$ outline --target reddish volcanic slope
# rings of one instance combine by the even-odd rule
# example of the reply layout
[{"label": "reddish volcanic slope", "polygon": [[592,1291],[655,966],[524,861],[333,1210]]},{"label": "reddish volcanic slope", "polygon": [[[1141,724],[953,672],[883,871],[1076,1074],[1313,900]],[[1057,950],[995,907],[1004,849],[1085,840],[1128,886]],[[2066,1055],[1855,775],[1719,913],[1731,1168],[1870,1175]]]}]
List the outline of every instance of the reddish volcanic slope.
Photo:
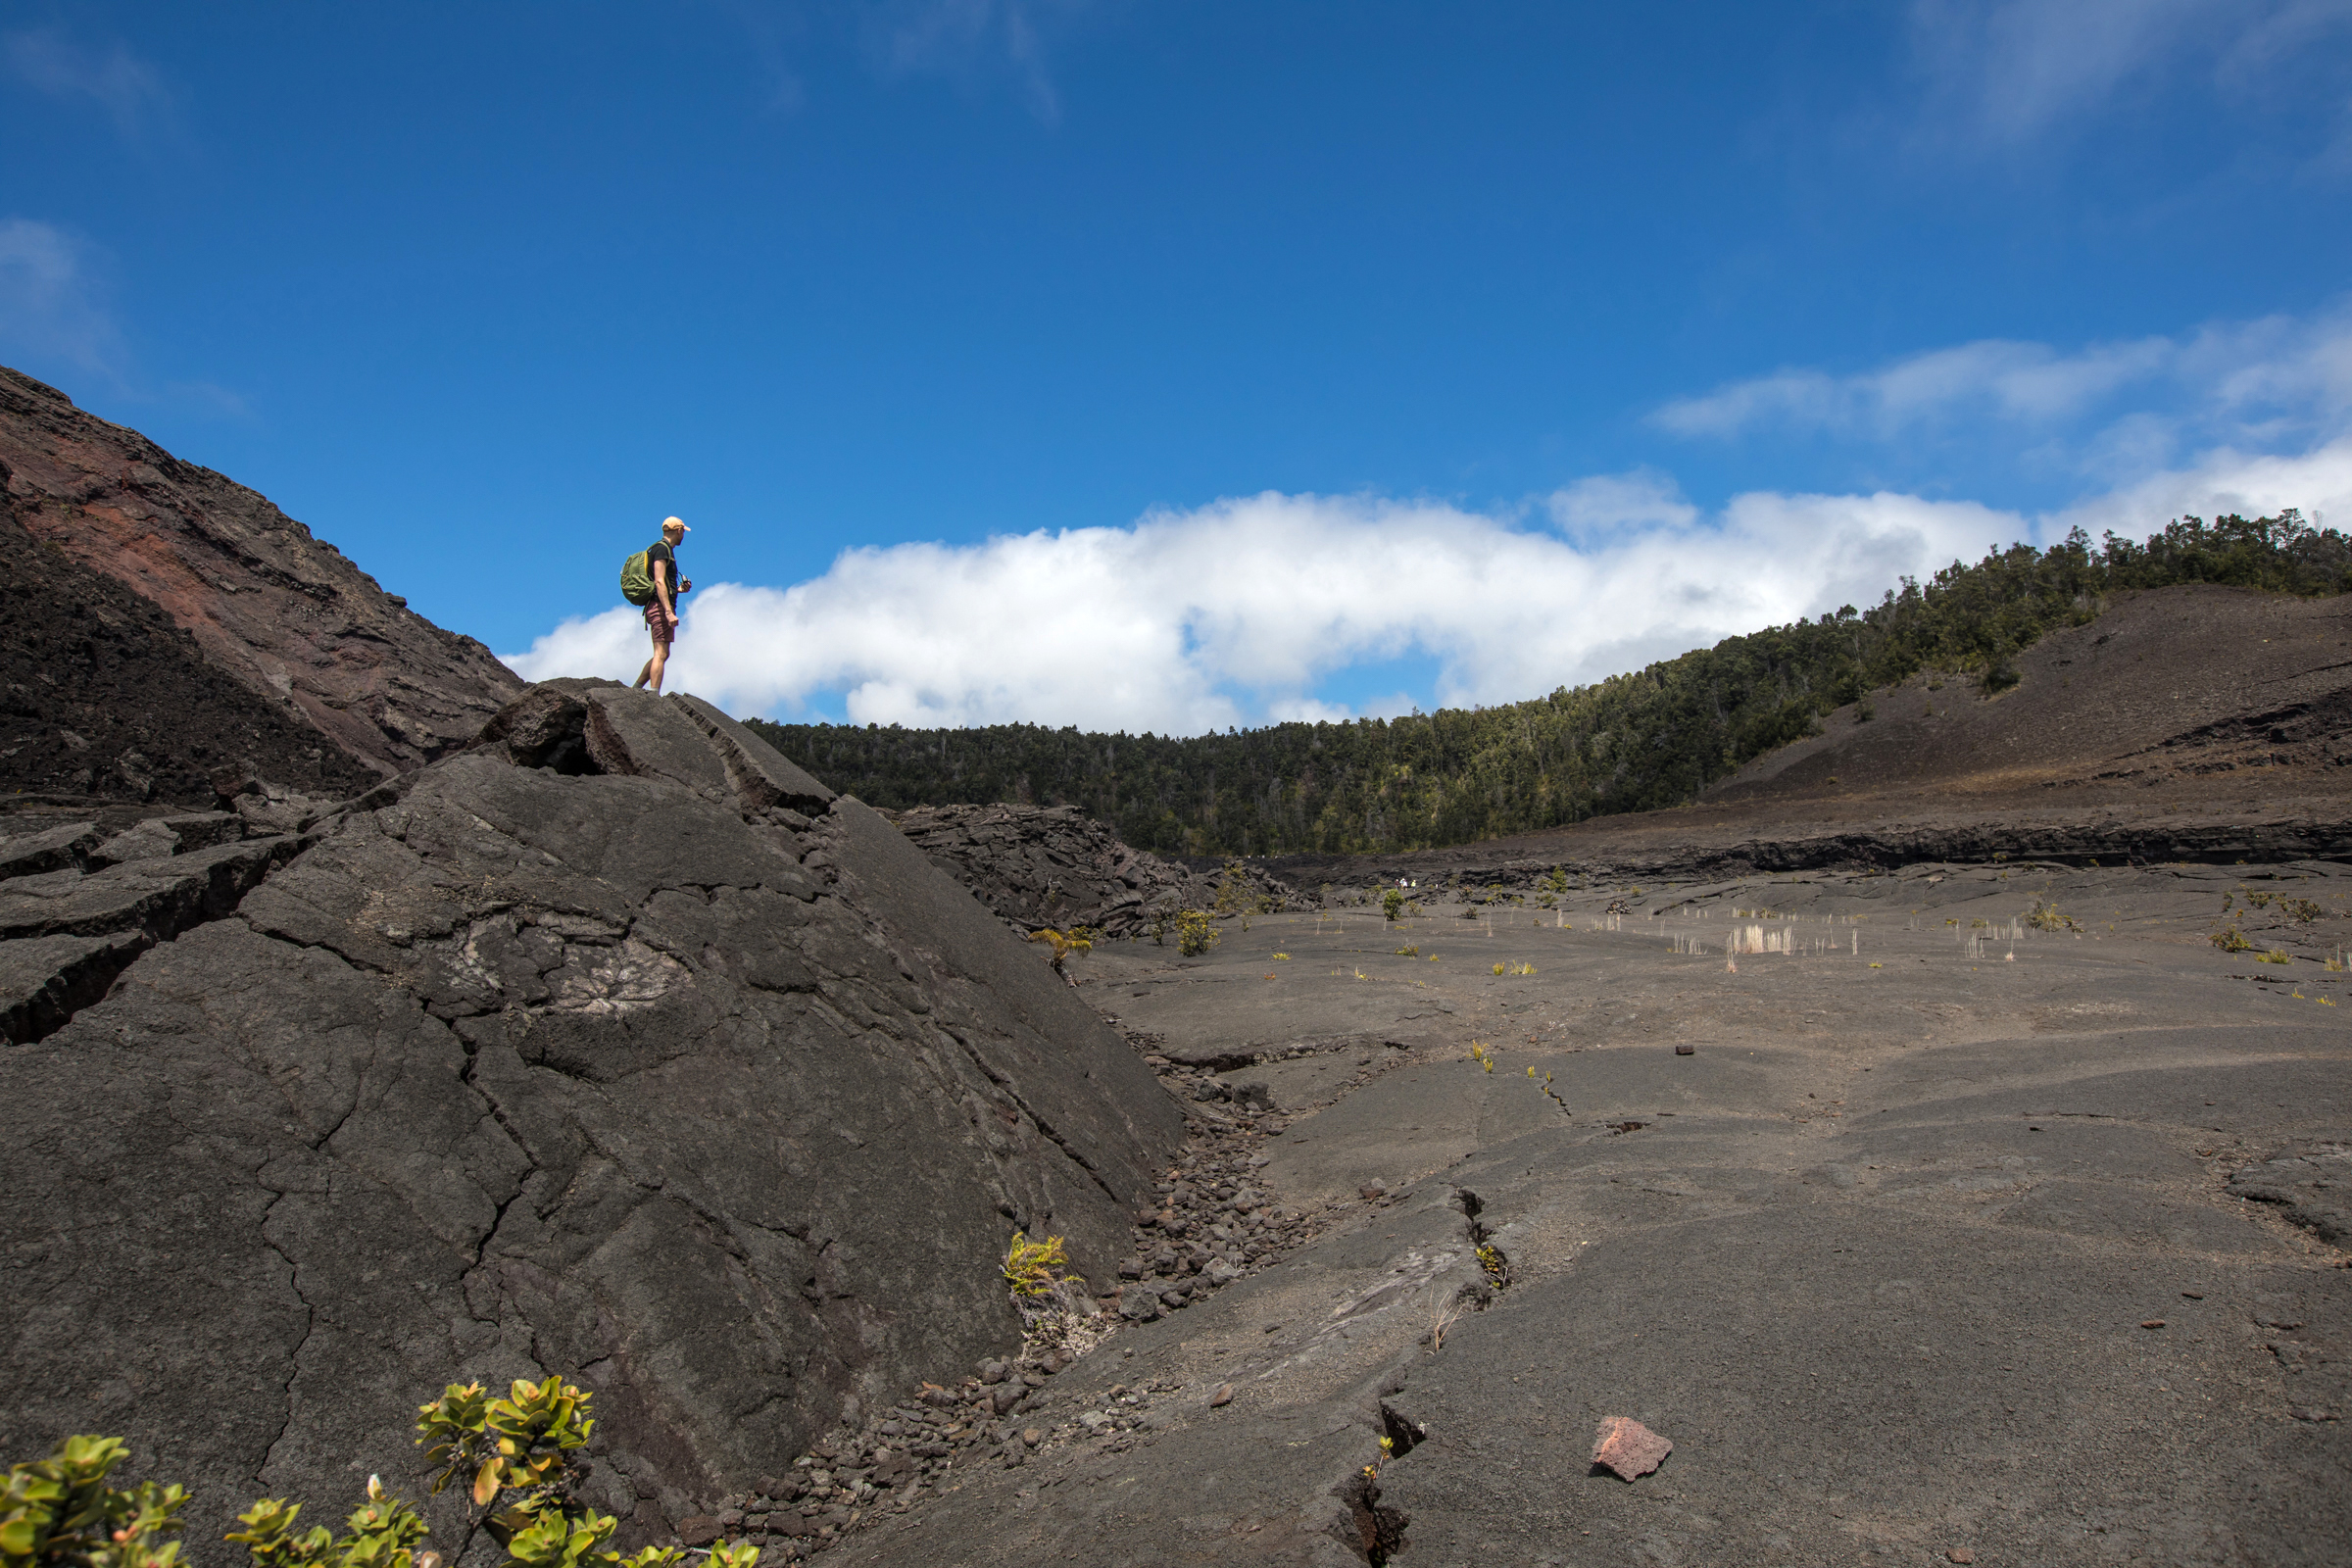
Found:
[{"label": "reddish volcanic slope", "polygon": [[0,367],[0,475],[16,518],[25,531],[90,569],[117,579],[162,610],[192,637],[205,662],[268,702],[288,708],[343,751],[382,773],[404,771],[465,744],[523,684],[478,641],[438,628],[262,496],[208,469],[176,460],[143,436],[81,412],[64,393]]}]

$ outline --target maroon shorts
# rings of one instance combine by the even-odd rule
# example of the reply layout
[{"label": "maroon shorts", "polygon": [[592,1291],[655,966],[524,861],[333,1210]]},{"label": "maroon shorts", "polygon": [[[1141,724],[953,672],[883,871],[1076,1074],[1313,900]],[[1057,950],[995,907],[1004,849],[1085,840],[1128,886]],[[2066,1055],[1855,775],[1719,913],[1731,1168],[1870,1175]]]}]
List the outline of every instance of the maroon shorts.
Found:
[{"label": "maroon shorts", "polygon": [[676,628],[671,623],[658,599],[644,607],[644,617],[654,639],[666,647],[672,642]]}]

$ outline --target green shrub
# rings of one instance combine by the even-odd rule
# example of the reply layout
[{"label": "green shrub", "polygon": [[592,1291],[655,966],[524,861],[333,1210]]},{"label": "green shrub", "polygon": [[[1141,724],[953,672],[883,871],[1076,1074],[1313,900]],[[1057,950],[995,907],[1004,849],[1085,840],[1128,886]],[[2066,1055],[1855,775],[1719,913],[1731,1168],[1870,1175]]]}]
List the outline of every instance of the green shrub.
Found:
[{"label": "green shrub", "polygon": [[[504,1399],[489,1397],[480,1384],[449,1385],[440,1398],[419,1407],[418,1442],[439,1469],[433,1492],[462,1483],[481,1524],[518,1568],[676,1568],[687,1554],[680,1547],[649,1546],[626,1558],[606,1544],[620,1522],[577,1503],[573,1493],[585,1470],[578,1456],[595,1425],[587,1413],[593,1395],[551,1375],[537,1384],[516,1380]],[[13,1466],[0,1493],[0,1568],[176,1568],[179,1544],[162,1539],[178,1531],[184,1489],[146,1483],[126,1491],[106,1486],[105,1477],[128,1452],[122,1440],[95,1435],[67,1438],[48,1460]],[[236,1517],[241,1528],[224,1538],[245,1546],[254,1568],[441,1568],[439,1553],[415,1549],[429,1534],[422,1516],[370,1476],[365,1499],[338,1540],[323,1526],[296,1532],[304,1503],[264,1497]],[[755,1568],[760,1550],[754,1543],[721,1543],[710,1548],[709,1568]]]},{"label": "green shrub", "polygon": [[2025,918],[2028,926],[2037,930],[2081,932],[2082,928],[2077,918],[2061,913],[2056,906],[2037,897],[2032,909]]},{"label": "green shrub", "polygon": [[1180,955],[1195,957],[1205,956],[1221,941],[1221,932],[1215,924],[1211,915],[1204,911],[1188,909],[1181,912],[1177,922]]},{"label": "green shrub", "polygon": [[1381,906],[1385,918],[1392,923],[1400,918],[1406,902],[1404,896],[1400,890],[1393,888],[1386,891],[1381,901]]},{"label": "green shrub", "polygon": [[165,1540],[182,1528],[176,1516],[188,1497],[182,1488],[145,1483],[126,1491],[107,1486],[105,1478],[127,1453],[127,1446],[118,1438],[74,1435],[61,1442],[49,1459],[12,1466],[0,1494],[0,1564],[15,1568],[173,1568],[180,1543]]}]

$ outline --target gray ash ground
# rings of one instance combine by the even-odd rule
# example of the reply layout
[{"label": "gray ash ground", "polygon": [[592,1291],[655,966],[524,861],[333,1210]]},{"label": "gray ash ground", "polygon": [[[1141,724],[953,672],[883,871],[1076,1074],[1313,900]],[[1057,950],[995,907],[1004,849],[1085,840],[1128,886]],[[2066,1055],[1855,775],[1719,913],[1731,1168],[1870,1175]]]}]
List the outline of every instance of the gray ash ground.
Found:
[{"label": "gray ash ground", "polygon": [[[1146,1040],[1197,1121],[1251,1152],[1187,1187],[1211,1256],[1254,1253],[1218,1194],[1263,1193],[1316,1233],[1050,1375],[1000,1429],[990,1460],[833,1549],[857,1568],[1071,1561],[1123,1565],[1915,1563],[2340,1563],[2352,1523],[2352,1270],[2333,1231],[2352,1112],[2352,972],[2341,966],[2352,882],[2337,864],[2089,868],[2021,863],[1604,884],[1433,904],[1394,928],[1373,907],[1269,917],[1195,960],[1144,944],[1106,946],[1078,964],[1087,996]],[[1631,1484],[1591,1467],[1595,1424],[1629,1416],[1676,1445],[1663,1468]],[[2038,900],[2080,926],[2023,926]],[[1064,1431],[1085,1412],[1115,1423],[1103,1438]],[[1752,926],[1776,951],[1724,953]],[[1040,1435],[1007,1469],[1002,1439]],[[2255,952],[2216,948],[2233,919]]]}]

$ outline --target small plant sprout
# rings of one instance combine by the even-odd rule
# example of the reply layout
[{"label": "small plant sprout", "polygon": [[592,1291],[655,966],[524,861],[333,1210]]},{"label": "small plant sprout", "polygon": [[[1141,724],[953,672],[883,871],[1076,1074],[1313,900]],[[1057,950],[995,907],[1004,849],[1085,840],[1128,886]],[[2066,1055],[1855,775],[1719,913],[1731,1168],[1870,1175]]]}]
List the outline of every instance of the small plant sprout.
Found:
[{"label": "small plant sprout", "polygon": [[1492,967],[1492,973],[1498,976],[1503,975],[1506,971],[1506,965],[1500,962],[1496,962]]},{"label": "small plant sprout", "polygon": [[2258,962],[2282,965],[2291,964],[2291,955],[2281,950],[2273,949],[2262,953],[2256,957]]},{"label": "small plant sprout", "polygon": [[1481,1242],[1476,1249],[1476,1258],[1492,1286],[1497,1289],[1506,1288],[1509,1282],[1509,1261],[1503,1252],[1490,1242]]},{"label": "small plant sprout", "polygon": [[1384,1434],[1378,1440],[1383,1461],[1394,1456],[1394,1440],[1389,1436]]},{"label": "small plant sprout", "polygon": [[1494,1069],[1494,1062],[1492,1054],[1482,1042],[1472,1041],[1470,1048],[1471,1058],[1480,1064],[1485,1071],[1491,1073]]},{"label": "small plant sprout", "polygon": [[1277,952],[1272,955],[1272,958],[1276,961],[1288,961],[1292,958],[1288,953]]},{"label": "small plant sprout", "polygon": [[1082,928],[1073,927],[1068,933],[1048,928],[1031,933],[1030,942],[1048,944],[1052,948],[1051,965],[1056,974],[1073,986],[1077,984],[1066,968],[1066,961],[1071,956],[1092,951],[1093,942],[1081,932]]},{"label": "small plant sprout", "polygon": [[1419,956],[1417,945],[1410,945],[1395,950],[1396,956],[1410,957],[1415,957]]},{"label": "small plant sprout", "polygon": [[1444,1337],[1463,1311],[1459,1293],[1441,1293],[1432,1297],[1430,1312],[1430,1340],[1433,1353],[1442,1349]]}]

